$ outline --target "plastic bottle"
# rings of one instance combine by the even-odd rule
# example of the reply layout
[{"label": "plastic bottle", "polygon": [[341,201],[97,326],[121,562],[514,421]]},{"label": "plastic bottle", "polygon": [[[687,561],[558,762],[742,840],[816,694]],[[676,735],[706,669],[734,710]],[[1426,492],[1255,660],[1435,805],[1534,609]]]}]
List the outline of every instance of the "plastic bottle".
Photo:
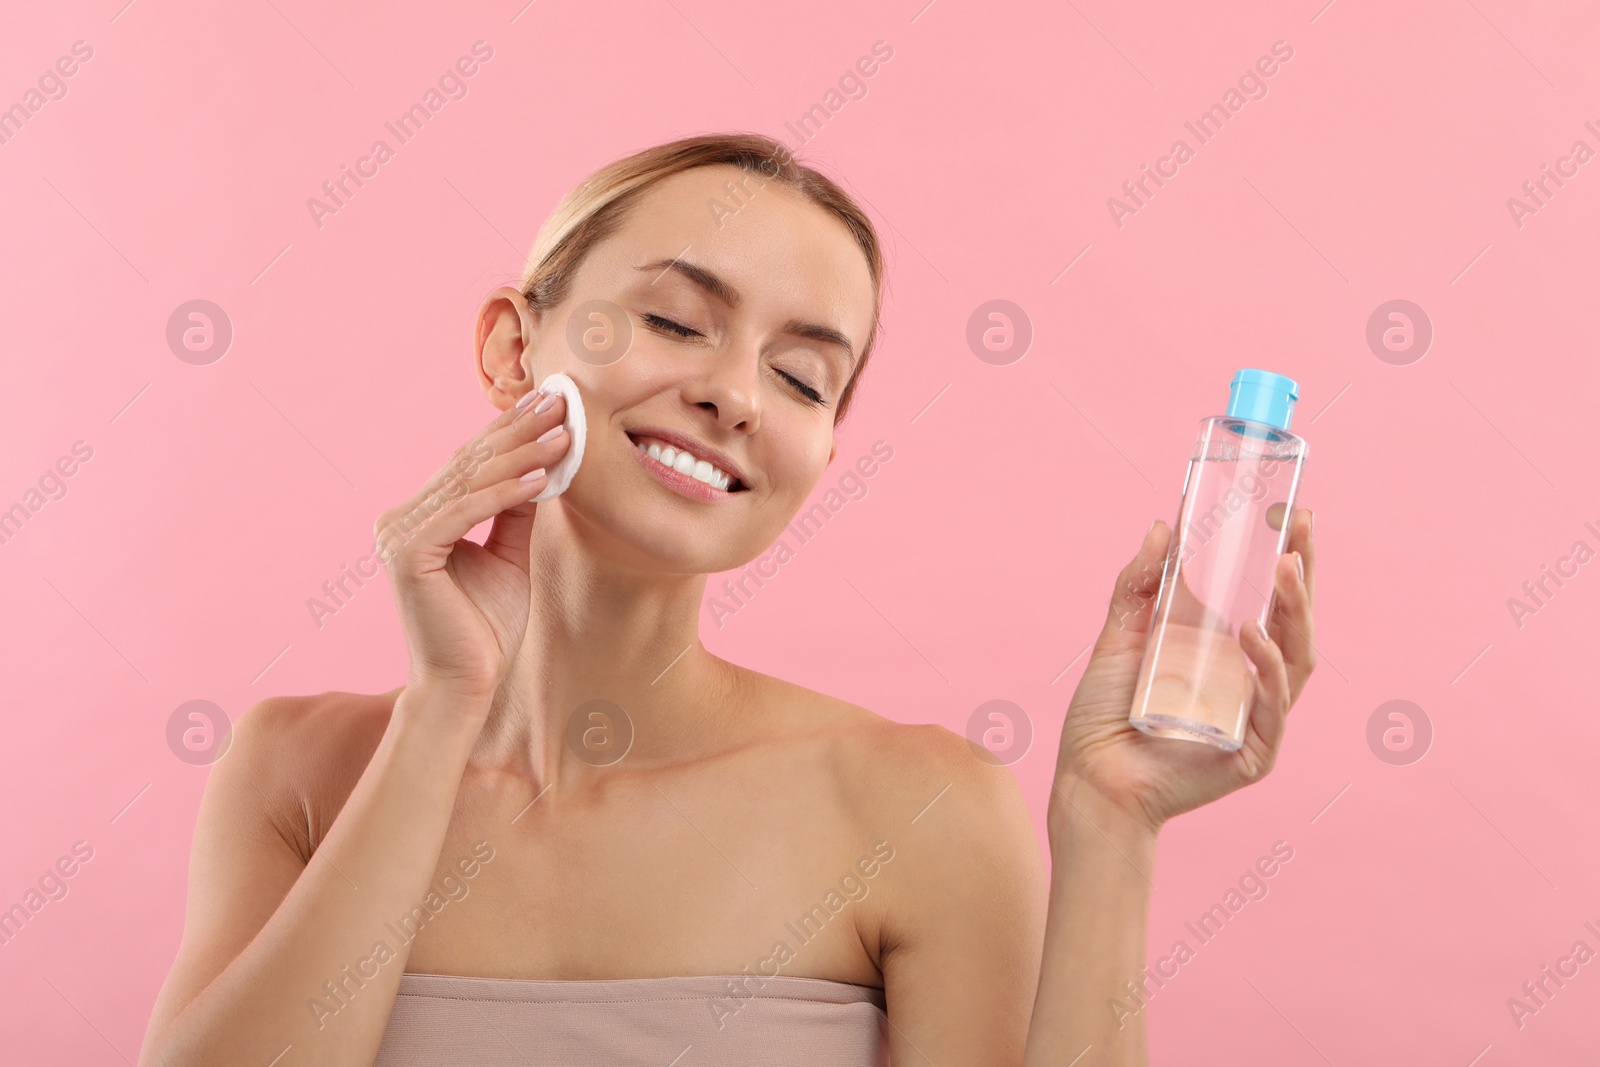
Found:
[{"label": "plastic bottle", "polygon": [[1205,742],[1230,751],[1242,746],[1254,693],[1255,669],[1240,645],[1241,626],[1253,617],[1266,627],[1272,615],[1276,561],[1283,551],[1309,444],[1288,430],[1299,388],[1293,380],[1267,371],[1243,368],[1233,376],[1226,415],[1203,418],[1183,489],[1130,714],[1130,722],[1149,735]]}]

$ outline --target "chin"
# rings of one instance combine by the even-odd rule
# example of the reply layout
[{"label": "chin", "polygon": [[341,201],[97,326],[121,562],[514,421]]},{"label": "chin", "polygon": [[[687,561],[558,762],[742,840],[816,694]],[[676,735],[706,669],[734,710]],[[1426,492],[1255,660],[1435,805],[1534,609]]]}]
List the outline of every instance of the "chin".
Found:
[{"label": "chin", "polygon": [[733,509],[703,507],[685,499],[681,506],[664,491],[645,485],[643,498],[631,502],[588,483],[580,487],[581,477],[559,498],[571,528],[588,550],[617,565],[642,571],[665,574],[713,574],[738,568],[758,557],[782,531],[779,529],[762,541],[762,531],[729,529]]}]

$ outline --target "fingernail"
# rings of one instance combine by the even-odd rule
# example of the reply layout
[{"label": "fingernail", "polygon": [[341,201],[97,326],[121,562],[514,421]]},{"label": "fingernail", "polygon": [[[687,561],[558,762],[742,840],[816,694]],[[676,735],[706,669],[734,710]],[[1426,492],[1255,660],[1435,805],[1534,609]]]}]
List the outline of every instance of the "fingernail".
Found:
[{"label": "fingernail", "polygon": [[534,413],[541,413],[546,410],[555,403],[556,398],[556,394],[548,394],[533,409]]},{"label": "fingernail", "polygon": [[536,443],[543,443],[552,439],[563,431],[564,427],[559,424],[547,430],[536,439]]},{"label": "fingernail", "polygon": [[546,472],[544,468],[538,468],[523,475],[519,480],[523,482],[532,482],[544,476]]},{"label": "fingernail", "polygon": [[534,389],[522,397],[516,402],[515,407],[519,409],[534,401],[542,392],[538,389]]},{"label": "fingernail", "polygon": [[1308,535],[1314,535],[1314,510],[1308,509],[1308,514],[1309,518],[1308,523]]},{"label": "fingernail", "polygon": [[1293,553],[1297,574],[1300,582],[1304,585],[1305,575],[1303,560],[1299,552]]}]

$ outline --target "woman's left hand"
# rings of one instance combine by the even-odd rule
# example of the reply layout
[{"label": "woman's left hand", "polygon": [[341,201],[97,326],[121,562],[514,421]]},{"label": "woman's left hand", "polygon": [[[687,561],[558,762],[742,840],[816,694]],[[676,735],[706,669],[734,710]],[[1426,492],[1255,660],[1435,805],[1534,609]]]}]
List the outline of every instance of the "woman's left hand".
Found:
[{"label": "woman's left hand", "polygon": [[[1244,653],[1255,666],[1253,702],[1242,747],[1232,753],[1206,744],[1148,736],[1130,723],[1129,717],[1172,530],[1160,521],[1150,529],[1136,557],[1119,574],[1105,624],[1071,702],[1063,730],[1056,771],[1056,788],[1061,800],[1085,785],[1156,832],[1168,818],[1201,806],[1265,776],[1273,766],[1284,733],[1286,717],[1316,664],[1312,611],[1314,568],[1310,512],[1303,508],[1294,513],[1286,549],[1275,570],[1276,605],[1265,636],[1250,622],[1239,636]],[[1294,553],[1304,562],[1304,581],[1298,577]]]}]

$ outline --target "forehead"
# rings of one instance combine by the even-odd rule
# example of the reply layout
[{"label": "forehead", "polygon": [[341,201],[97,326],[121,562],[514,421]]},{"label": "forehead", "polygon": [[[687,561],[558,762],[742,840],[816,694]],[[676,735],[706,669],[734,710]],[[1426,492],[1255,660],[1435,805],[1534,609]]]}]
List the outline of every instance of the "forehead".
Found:
[{"label": "forehead", "polygon": [[622,227],[595,252],[613,278],[630,285],[638,265],[676,256],[717,273],[742,293],[741,308],[794,312],[801,309],[833,317],[860,349],[870,328],[874,296],[871,274],[864,251],[840,218],[796,191],[730,164],[695,168],[672,176],[652,187],[633,205]]}]

